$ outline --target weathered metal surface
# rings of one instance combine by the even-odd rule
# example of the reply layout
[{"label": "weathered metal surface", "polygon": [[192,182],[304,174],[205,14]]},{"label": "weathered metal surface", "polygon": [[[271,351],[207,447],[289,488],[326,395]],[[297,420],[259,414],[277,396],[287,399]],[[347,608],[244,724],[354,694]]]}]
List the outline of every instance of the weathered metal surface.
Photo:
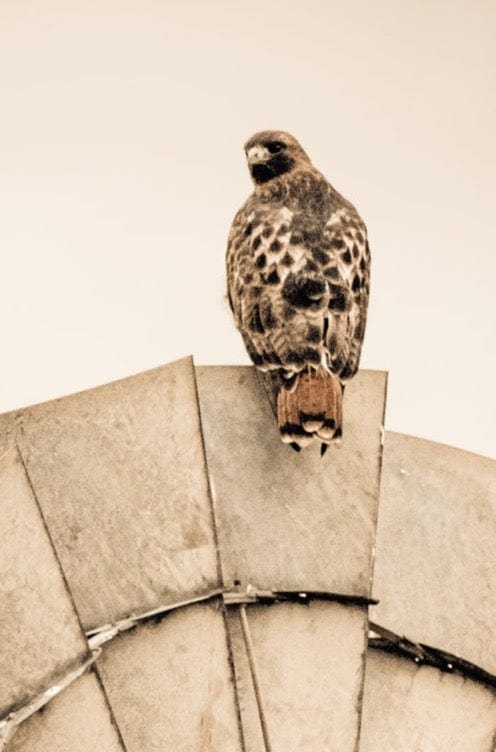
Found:
[{"label": "weathered metal surface", "polygon": [[58,678],[84,661],[89,655],[88,647],[80,626],[73,604],[66,589],[62,573],[53,549],[18,451],[13,448],[0,458],[0,515],[2,532],[0,550],[0,717],[17,708],[56,682]]},{"label": "weathered metal surface", "polygon": [[360,752],[493,752],[496,738],[496,693],[490,688],[457,675],[444,673],[434,668],[416,665],[413,661],[378,650],[368,650],[367,655],[363,704]]},{"label": "weathered metal surface", "polygon": [[133,612],[139,613],[211,588],[218,584],[217,564],[211,510],[201,436],[192,359],[185,359],[160,368],[75,395],[0,416],[0,447],[17,440],[46,520],[84,627],[90,629],[126,616]]},{"label": "weathered metal surface", "polygon": [[[282,603],[269,606],[251,605],[245,606],[262,702],[262,707],[272,752],[331,750],[338,752],[355,752],[359,729],[359,719],[367,618],[366,608],[346,606],[329,602],[313,601],[308,606],[292,603]],[[265,752],[259,712],[254,691],[253,679],[247,655],[247,648],[240,622],[239,605],[228,608],[228,624],[232,647],[246,752]]]},{"label": "weathered metal surface", "polygon": [[22,724],[6,747],[4,752],[125,752],[119,734],[113,721],[101,687],[95,675],[91,673],[82,677],[56,697],[40,712],[32,716]]},{"label": "weathered metal surface", "polygon": [[374,575],[374,594],[381,603],[371,609],[371,620],[419,642],[443,649],[496,674],[496,643],[494,639],[496,614],[496,462],[461,450],[401,434],[386,433],[377,542],[377,556]]},{"label": "weathered metal surface", "polygon": [[171,613],[156,624],[144,624],[134,631],[121,634],[106,646],[98,663],[98,668],[128,752],[161,752],[168,749],[177,752],[189,752],[193,750],[241,752],[238,719],[228,654],[224,620],[219,605],[199,604]]},{"label": "weathered metal surface", "polygon": [[255,369],[250,367],[202,367],[196,369],[206,451],[217,523],[223,578],[228,586],[238,579],[241,583],[282,590],[314,589],[367,596],[370,591],[372,551],[374,545],[381,451],[381,429],[387,376],[383,372],[362,371],[346,388],[342,447],[332,447],[321,460],[317,446],[308,448],[298,454],[280,441],[274,416]]}]

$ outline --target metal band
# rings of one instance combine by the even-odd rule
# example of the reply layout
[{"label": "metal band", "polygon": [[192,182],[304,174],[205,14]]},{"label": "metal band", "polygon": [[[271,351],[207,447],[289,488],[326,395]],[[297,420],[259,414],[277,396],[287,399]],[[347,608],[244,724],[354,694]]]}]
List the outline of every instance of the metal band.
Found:
[{"label": "metal band", "polygon": [[478,666],[445,651],[425,644],[413,641],[404,636],[400,636],[377,624],[371,622],[369,626],[371,631],[380,637],[369,637],[368,646],[373,649],[378,649],[410,659],[419,665],[427,665],[447,673],[454,673],[492,687],[496,689],[496,677]]},{"label": "metal band", "polygon": [[35,697],[26,704],[17,710],[10,713],[0,721],[0,752],[16,732],[18,725],[37,712],[48,703],[57,695],[79,678],[88,670],[101,654],[101,650],[95,649],[86,661],[61,679],[57,683]]}]

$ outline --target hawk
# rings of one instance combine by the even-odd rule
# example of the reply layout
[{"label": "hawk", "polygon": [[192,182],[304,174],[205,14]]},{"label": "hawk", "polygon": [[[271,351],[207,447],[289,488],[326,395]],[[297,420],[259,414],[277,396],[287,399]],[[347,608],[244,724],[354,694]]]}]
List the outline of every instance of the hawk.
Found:
[{"label": "hawk", "polygon": [[343,198],[315,167],[296,139],[284,131],[262,131],[247,140],[245,151],[255,189],[235,216],[229,234],[226,260],[229,304],[251,360],[265,375],[275,396],[277,416],[282,440],[298,450],[318,439],[322,453],[342,434],[342,402],[344,385],[357,371],[365,329],[369,291],[370,255],[365,225],[353,205]]}]

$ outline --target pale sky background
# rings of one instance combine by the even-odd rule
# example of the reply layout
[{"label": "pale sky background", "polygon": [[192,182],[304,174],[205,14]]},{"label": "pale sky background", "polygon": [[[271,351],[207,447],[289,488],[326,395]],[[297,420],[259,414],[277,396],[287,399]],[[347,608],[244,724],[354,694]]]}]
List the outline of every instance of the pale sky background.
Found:
[{"label": "pale sky background", "polygon": [[0,412],[94,386],[192,354],[197,363],[249,363],[224,298],[224,253],[231,217],[252,189],[241,145],[256,129],[279,128],[292,131],[330,182],[356,205],[368,225],[373,261],[372,295],[361,367],[390,371],[386,427],[496,457],[495,259],[496,97],[496,3],[492,0],[260,1],[180,0],[0,0],[0,211],[2,356],[0,386]]}]

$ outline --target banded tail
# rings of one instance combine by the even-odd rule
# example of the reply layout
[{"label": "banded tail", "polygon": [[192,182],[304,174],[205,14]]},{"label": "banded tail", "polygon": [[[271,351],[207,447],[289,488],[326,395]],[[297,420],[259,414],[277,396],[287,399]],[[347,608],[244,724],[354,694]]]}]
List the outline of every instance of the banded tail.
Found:
[{"label": "banded tail", "polygon": [[340,437],[342,433],[342,410],[343,388],[338,377],[321,368],[315,370],[311,369],[299,374],[295,387],[290,389],[283,386],[279,389],[277,400],[277,414],[280,433],[283,442],[292,444],[294,448],[298,450],[308,445],[315,439],[322,442],[322,454],[326,449],[328,444]]}]

